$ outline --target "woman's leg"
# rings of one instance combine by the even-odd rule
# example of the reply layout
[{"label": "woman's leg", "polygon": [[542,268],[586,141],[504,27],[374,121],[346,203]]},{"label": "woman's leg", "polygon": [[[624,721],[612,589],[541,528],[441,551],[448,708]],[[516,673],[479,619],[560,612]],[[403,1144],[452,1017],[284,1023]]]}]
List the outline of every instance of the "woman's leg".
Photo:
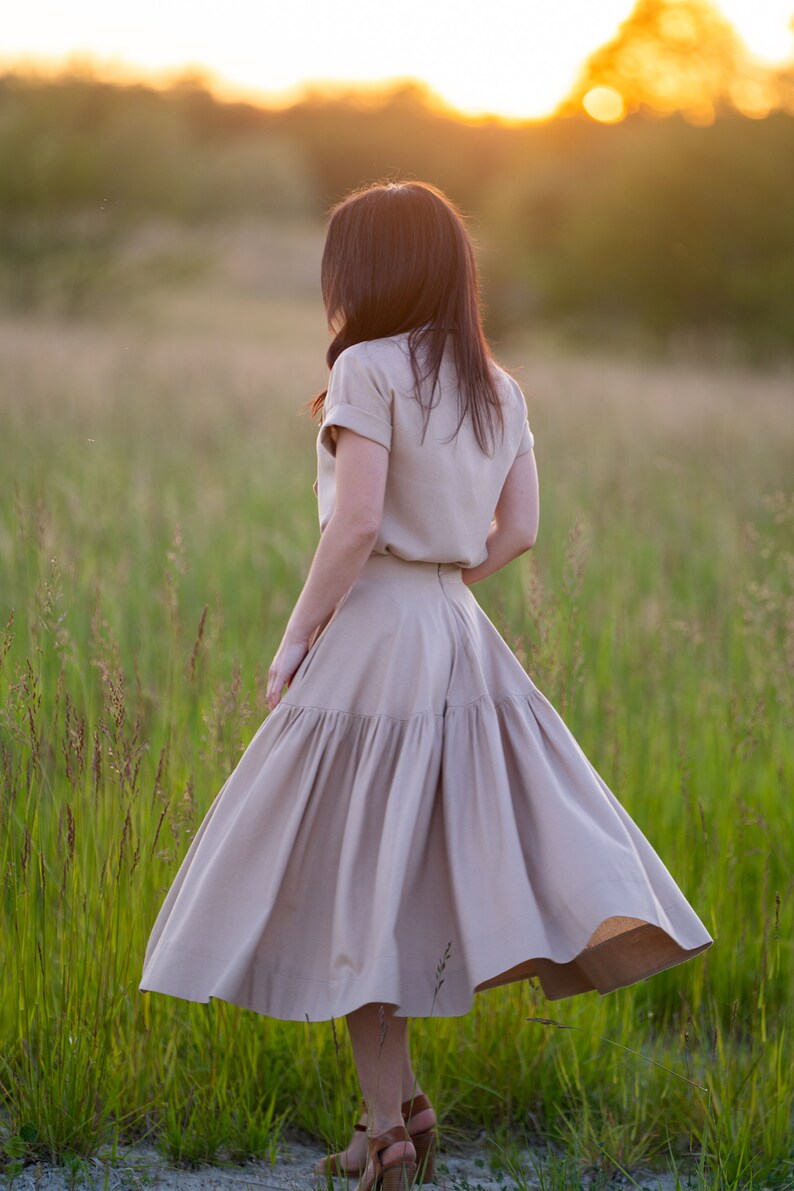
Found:
[{"label": "woman's leg", "polygon": [[[367,1157],[367,1140],[366,1133],[359,1130],[355,1130],[345,1150],[333,1155],[333,1161],[340,1172],[358,1172],[364,1169]],[[408,1024],[407,1019],[402,1019],[406,1024],[403,1034],[401,1085],[401,1105],[411,1101],[422,1093],[422,1089],[415,1074],[410,1052]],[[408,1132],[419,1134],[433,1128],[437,1122],[433,1110],[424,1109],[414,1115],[408,1124]],[[361,1123],[368,1125],[368,1115],[365,1111],[359,1119]],[[327,1160],[323,1159],[318,1165],[317,1170],[326,1169]],[[354,1021],[352,1030],[355,1031],[358,1023]],[[380,1035],[380,1018],[378,1024],[378,1039]],[[348,1018],[348,1028],[350,1032],[350,1020],[351,1014]]]},{"label": "woman's leg", "polygon": [[391,1007],[368,1003],[346,1017],[359,1081],[368,1112],[368,1133],[373,1137],[403,1122],[401,1110],[407,1036],[407,1019],[393,1016]]},{"label": "woman's leg", "polygon": [[[390,1007],[376,1004],[366,1004],[346,1017],[360,1086],[367,1108],[367,1137],[373,1139],[396,1127],[404,1130],[405,1124],[402,1114],[402,1091],[407,1035],[407,1019],[394,1016]],[[411,1140],[398,1140],[378,1151],[380,1162],[385,1167],[404,1161],[414,1163],[417,1157]],[[375,1176],[373,1165],[369,1161],[363,1174],[360,1186],[369,1188]]]}]

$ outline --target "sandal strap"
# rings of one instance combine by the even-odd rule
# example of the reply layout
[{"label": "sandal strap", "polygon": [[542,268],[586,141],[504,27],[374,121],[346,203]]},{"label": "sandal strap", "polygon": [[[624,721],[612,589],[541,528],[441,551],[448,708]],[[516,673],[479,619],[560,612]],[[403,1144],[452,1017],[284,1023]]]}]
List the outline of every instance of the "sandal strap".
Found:
[{"label": "sandal strap", "polygon": [[401,1111],[404,1118],[409,1120],[420,1112],[432,1108],[430,1100],[424,1093],[420,1093],[412,1098],[405,1101],[402,1106]]},{"label": "sandal strap", "polygon": [[[428,1097],[423,1092],[403,1102],[401,1108],[401,1112],[404,1119],[409,1121],[420,1112],[432,1109],[432,1104]],[[367,1125],[357,1121],[354,1126],[354,1130],[365,1133],[367,1132]],[[367,1114],[367,1108],[366,1101],[362,1099],[362,1112]]]},{"label": "sandal strap", "polygon": [[379,1158],[380,1152],[392,1145],[399,1142],[410,1142],[410,1137],[404,1125],[396,1125],[376,1137],[369,1138],[369,1150],[378,1167],[381,1165]]},{"label": "sandal strap", "polygon": [[330,1174],[334,1176],[338,1176],[345,1177],[350,1175],[352,1171],[339,1165],[336,1154],[331,1154],[325,1158],[324,1173]]}]

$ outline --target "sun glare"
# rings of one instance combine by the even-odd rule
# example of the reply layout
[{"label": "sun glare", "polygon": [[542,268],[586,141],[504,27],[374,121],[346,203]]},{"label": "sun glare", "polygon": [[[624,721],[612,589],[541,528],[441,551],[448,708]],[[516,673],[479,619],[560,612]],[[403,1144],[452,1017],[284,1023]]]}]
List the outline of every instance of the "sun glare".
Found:
[{"label": "sun glare", "polygon": [[[487,6],[480,0],[402,0],[401,5],[373,5],[371,0],[338,0],[332,5],[315,0],[291,0],[291,4],[263,4],[261,0],[228,0],[222,10],[204,0],[138,0],[134,10],[98,0],[73,0],[68,6],[52,0],[27,0],[5,15],[1,54],[4,65],[25,60],[55,65],[77,55],[97,62],[100,71],[127,77],[140,71],[161,80],[189,67],[207,74],[219,94],[275,101],[295,96],[306,84],[381,84],[388,80],[411,78],[424,82],[446,102],[468,115],[496,114],[508,119],[541,118],[550,114],[571,88],[588,54],[612,38],[634,7],[634,0],[494,0]],[[719,6],[755,54],[780,61],[792,51],[790,0],[719,0]],[[596,86],[587,96],[586,109],[594,119],[608,123],[621,119],[621,95]],[[741,96],[743,109],[752,114],[762,110],[762,99],[747,92]]]},{"label": "sun glare", "polygon": [[203,67],[217,80],[217,91],[276,100],[306,84],[376,84],[396,78],[420,80],[463,113],[474,115],[493,113],[509,118],[541,117],[551,112],[573,82],[580,65],[592,48],[612,36],[633,5],[631,0],[557,0],[553,5],[534,0],[494,0],[486,7],[481,0],[405,0],[399,5],[373,5],[371,0],[338,0],[332,5],[313,0],[291,0],[290,4],[262,4],[260,0],[228,0],[219,19],[217,6],[174,0],[165,5],[154,0],[139,0],[132,20],[128,10],[96,0],[75,0],[61,7],[50,0],[29,0],[15,9],[11,34],[5,21],[2,52],[51,57],[60,53],[88,51],[106,62],[134,63],[152,73],[187,65]]},{"label": "sun glare", "polygon": [[778,63],[790,58],[794,50],[794,3],[790,0],[764,0],[760,3],[755,3],[751,0],[719,0],[718,7],[733,25],[752,53],[769,62]]}]

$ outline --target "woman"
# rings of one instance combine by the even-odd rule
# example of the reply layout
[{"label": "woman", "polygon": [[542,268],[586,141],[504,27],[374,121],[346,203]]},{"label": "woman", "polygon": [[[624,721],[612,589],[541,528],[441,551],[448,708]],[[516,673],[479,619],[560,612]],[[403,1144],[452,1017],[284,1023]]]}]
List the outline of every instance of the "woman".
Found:
[{"label": "woman", "polygon": [[322,262],[322,288],[332,338],[328,389],[313,404],[322,419],[318,439],[318,497],[322,538],[268,675],[268,716],[211,807],[166,898],[148,944],[142,988],[202,1002],[214,996],[276,1018],[314,1021],[346,1016],[366,1112],[346,1150],[323,1163],[326,1171],[360,1173],[362,1191],[382,1183],[387,1191],[411,1183],[419,1159],[421,1178],[431,1180],[436,1118],[412,1068],[407,1037],[408,1017],[465,1015],[476,991],[535,975],[551,999],[624,986],[687,959],[709,946],[711,939],[649,843],[606,787],[474,599],[469,588],[533,546],[538,526],[538,491],[532,439],[521,389],[492,359],[482,331],[473,245],[458,211],[436,188],[418,182],[375,185],[346,198],[332,213]]}]

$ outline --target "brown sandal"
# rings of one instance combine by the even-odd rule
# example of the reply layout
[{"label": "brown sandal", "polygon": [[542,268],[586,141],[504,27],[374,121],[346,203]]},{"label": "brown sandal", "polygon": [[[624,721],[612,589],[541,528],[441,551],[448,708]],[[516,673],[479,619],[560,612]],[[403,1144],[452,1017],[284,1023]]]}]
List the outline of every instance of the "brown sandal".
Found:
[{"label": "brown sandal", "polygon": [[[415,1185],[417,1166],[415,1156],[407,1156],[414,1148],[407,1130],[403,1124],[393,1127],[377,1137],[368,1139],[368,1152],[374,1168],[371,1180],[365,1184],[360,1184],[358,1191],[412,1191]],[[401,1142],[405,1143],[401,1156],[386,1165],[382,1164],[380,1156],[386,1149]]]},{"label": "brown sandal", "polygon": [[[437,1128],[434,1126],[429,1129],[417,1134],[408,1133],[416,1151],[417,1171],[417,1185],[435,1182],[435,1159],[437,1144]],[[426,1095],[422,1093],[403,1103],[401,1111],[406,1123],[421,1112],[432,1108],[431,1102]]]},{"label": "brown sandal", "polygon": [[[340,1167],[337,1160],[340,1154],[331,1154],[324,1159],[324,1163],[316,1168],[316,1174],[329,1174],[335,1176],[345,1176],[358,1175],[362,1174],[365,1168],[364,1166],[358,1166]],[[358,1121],[354,1125],[354,1131],[366,1133],[367,1126]],[[362,1098],[362,1110],[365,1114],[367,1110],[365,1101]]]},{"label": "brown sandal", "polygon": [[[435,1182],[435,1158],[437,1146],[436,1126],[419,1134],[412,1134],[408,1130],[408,1135],[416,1150],[417,1166],[416,1184],[420,1185],[425,1182],[430,1183]],[[407,1125],[417,1113],[433,1108],[426,1094],[422,1093],[404,1102],[401,1108],[402,1115]],[[364,1172],[365,1166],[341,1168],[337,1162],[338,1155],[332,1154],[325,1159],[325,1164],[317,1173],[338,1176],[360,1175]],[[355,1131],[366,1132],[368,1127],[357,1120],[354,1126]],[[367,1113],[366,1103],[362,1099],[362,1112]]]}]

